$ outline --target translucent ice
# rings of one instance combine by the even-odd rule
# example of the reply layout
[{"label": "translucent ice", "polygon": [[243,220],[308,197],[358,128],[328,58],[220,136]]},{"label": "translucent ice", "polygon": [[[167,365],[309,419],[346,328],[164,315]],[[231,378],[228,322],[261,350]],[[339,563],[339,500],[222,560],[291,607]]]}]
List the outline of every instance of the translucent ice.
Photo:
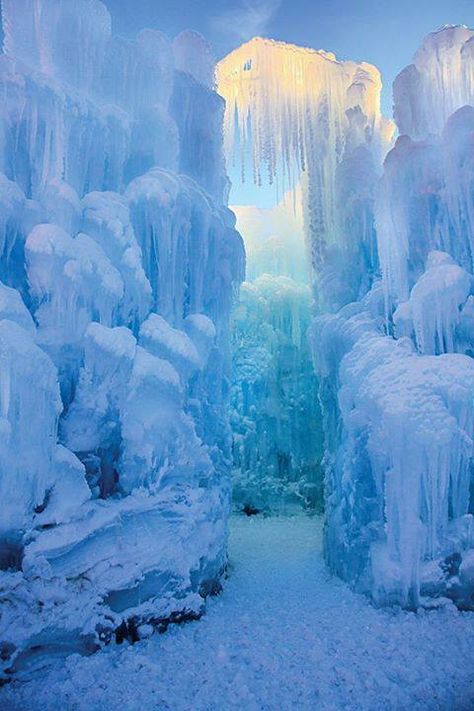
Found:
[{"label": "translucent ice", "polygon": [[[376,268],[374,247],[373,202],[377,168],[391,138],[392,126],[380,114],[381,79],[378,70],[370,64],[338,61],[333,54],[256,37],[231,53],[218,64],[217,87],[227,101],[224,125],[226,155],[228,166],[240,160],[243,180],[249,176],[256,184],[275,183],[280,194],[296,185],[304,174],[302,182],[305,224],[311,251],[310,263],[314,272],[315,294],[321,305],[332,310],[360,295],[361,287],[365,289],[364,273]],[[359,215],[351,214],[351,209],[361,203],[366,207]],[[353,266],[346,276],[340,274],[350,259]],[[347,206],[347,218],[338,210],[341,204]],[[351,232],[356,227],[357,237]]]},{"label": "translucent ice", "polygon": [[472,104],[474,99],[474,74],[473,70],[474,32],[465,26],[451,26],[447,25],[427,36],[413,58],[413,63],[404,69],[395,80],[393,88],[395,120],[401,134],[406,134],[415,139],[425,139],[431,134],[440,134],[446,121],[451,114],[466,104]]},{"label": "translucent ice", "polygon": [[[461,608],[466,606],[469,575],[460,584],[450,560],[469,560],[473,546],[470,483],[473,452],[473,335],[472,300],[473,283],[472,202],[472,159],[473,111],[470,85],[472,70],[470,29],[447,27],[428,37],[415,57],[414,64],[402,72],[395,83],[395,116],[402,134],[385,160],[383,175],[376,192],[375,211],[376,244],[382,280],[367,273],[367,285],[376,278],[366,296],[340,310],[337,315],[319,315],[315,321],[312,339],[325,425],[326,515],[326,555],[332,569],[381,603],[395,602],[413,608],[423,603],[423,596],[450,596]],[[361,215],[359,202],[353,216]]]}]

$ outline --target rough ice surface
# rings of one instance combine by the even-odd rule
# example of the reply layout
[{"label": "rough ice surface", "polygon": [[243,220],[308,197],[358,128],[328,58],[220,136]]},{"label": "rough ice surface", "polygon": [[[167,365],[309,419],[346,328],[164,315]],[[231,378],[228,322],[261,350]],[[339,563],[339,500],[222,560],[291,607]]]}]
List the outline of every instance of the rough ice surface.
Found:
[{"label": "rough ice surface", "polygon": [[381,604],[394,603],[417,609],[430,597],[451,597],[460,608],[473,608],[474,577],[469,563],[474,545],[473,532],[472,472],[474,400],[472,333],[473,250],[472,245],[472,134],[474,115],[463,81],[468,81],[473,68],[466,51],[472,33],[465,28],[446,28],[426,38],[413,66],[402,72],[395,83],[396,117],[402,134],[386,158],[375,201],[375,225],[381,276],[361,301],[346,306],[335,315],[320,315],[314,320],[312,342],[325,420],[326,555],[330,568]]},{"label": "rough ice surface", "polygon": [[417,142],[404,135],[399,138],[394,148],[388,155],[384,165],[384,172],[378,191],[376,214],[378,248],[387,301],[391,305],[408,298],[411,288],[424,270],[429,251],[438,250],[446,252],[462,267],[472,273],[474,265],[473,212],[470,185],[474,168],[472,153],[474,122],[474,106],[465,106],[457,109],[448,119],[441,134]]},{"label": "rough ice surface", "polygon": [[395,120],[401,135],[405,134],[416,140],[425,139],[431,134],[440,134],[449,116],[462,106],[472,104],[474,97],[474,72],[473,68],[474,46],[474,31],[465,26],[445,26],[427,36],[413,58],[413,63],[408,66],[399,74],[394,83],[393,90]]},{"label": "rough ice surface", "polygon": [[227,411],[231,306],[244,269],[243,245],[225,201],[227,189],[221,136],[223,101],[213,90],[211,57],[206,42],[195,33],[183,33],[173,43],[157,31],[143,30],[133,42],[111,36],[111,16],[100,0],[6,0],[2,4],[4,52],[0,58],[0,81],[3,99],[0,114],[0,427],[2,431],[0,454],[0,607],[3,674],[21,674],[58,649],[88,654],[109,638],[136,638],[141,621],[157,625],[200,615],[205,596],[217,589],[226,561],[226,522],[230,504],[231,438]]},{"label": "rough ice surface", "polygon": [[239,303],[233,314],[233,351],[232,412],[234,466],[234,501],[239,508],[286,513],[299,504],[304,507],[322,507],[322,473],[320,463],[322,452],[321,414],[317,394],[317,381],[313,370],[307,334],[311,316],[311,293],[309,287],[298,283],[289,277],[264,274],[242,285]]},{"label": "rough ice surface", "polygon": [[396,340],[383,335],[362,305],[352,305],[338,315],[318,318],[316,322],[315,342],[326,405],[332,400],[333,412],[325,418],[330,447],[326,454],[326,554],[331,568],[359,588],[370,592],[377,602],[417,607],[423,594],[454,594],[455,583],[443,568],[428,565],[433,559],[441,561],[472,547],[472,517],[468,515],[472,447],[474,367],[472,359],[462,354],[446,354],[438,356],[419,356],[408,338]]},{"label": "rough ice surface", "polygon": [[239,303],[234,310],[232,321],[233,374],[231,391],[234,473],[233,497],[236,508],[251,511],[287,513],[301,507],[322,507],[322,472],[320,464],[322,449],[321,415],[317,395],[317,385],[306,333],[310,323],[312,298],[309,283],[309,264],[303,222],[300,188],[287,194],[272,208],[259,208],[255,206],[232,206],[237,218],[237,226],[244,239],[246,251],[246,282],[241,286]]},{"label": "rough ice surface", "polygon": [[412,288],[408,301],[399,304],[393,315],[395,330],[397,337],[407,336],[414,337],[419,352],[425,354],[438,354],[456,351],[456,332],[461,320],[461,308],[465,306],[473,285],[472,275],[461,267],[459,267],[449,255],[443,252],[434,251],[429,253],[425,271]]}]

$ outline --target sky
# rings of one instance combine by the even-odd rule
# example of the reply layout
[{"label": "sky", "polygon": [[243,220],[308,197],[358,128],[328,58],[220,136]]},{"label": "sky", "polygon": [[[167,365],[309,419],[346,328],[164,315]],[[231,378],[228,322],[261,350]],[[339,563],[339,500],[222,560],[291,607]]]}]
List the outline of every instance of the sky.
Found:
[{"label": "sky", "polygon": [[[104,0],[112,14],[114,33],[133,38],[139,30],[148,27],[159,29],[171,37],[186,29],[193,29],[202,33],[211,44],[217,61],[239,45],[255,36],[261,36],[334,52],[340,60],[367,61],[376,65],[381,72],[383,81],[382,110],[386,116],[392,117],[392,83],[398,73],[411,62],[413,55],[426,35],[446,24],[465,24],[474,28],[474,0],[188,0]],[[230,201],[235,204],[257,204],[262,207],[274,205],[278,197],[273,187],[267,185],[257,188],[250,180],[242,185],[238,171],[227,166],[232,185]]]},{"label": "sky", "polygon": [[160,29],[171,37],[186,29],[197,29],[211,42],[217,60],[242,43],[257,35],[334,52],[339,59],[363,60],[375,64],[381,71],[384,84],[383,97],[383,110],[386,115],[391,115],[391,85],[398,72],[407,65],[425,35],[445,24],[464,24],[474,27],[474,0],[346,0],[105,0],[113,18],[115,33],[131,37],[144,27]]}]

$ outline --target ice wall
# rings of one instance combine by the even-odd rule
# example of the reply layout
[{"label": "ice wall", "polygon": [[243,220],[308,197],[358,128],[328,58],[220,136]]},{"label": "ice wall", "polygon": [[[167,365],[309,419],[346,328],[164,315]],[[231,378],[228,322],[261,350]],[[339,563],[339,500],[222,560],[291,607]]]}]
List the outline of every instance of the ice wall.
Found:
[{"label": "ice wall", "polygon": [[474,394],[472,347],[472,190],[472,153],[473,107],[462,105],[471,99],[467,87],[473,66],[468,52],[471,30],[448,27],[428,37],[415,57],[414,64],[400,74],[393,86],[397,121],[401,136],[385,160],[383,175],[377,189],[375,219],[381,275],[366,296],[333,315],[318,315],[313,324],[313,347],[325,419],[326,553],[330,568],[381,604],[394,603],[409,607],[434,604],[429,598],[451,598],[462,609],[471,609],[474,584],[472,573],[473,528],[472,481]]},{"label": "ice wall", "polygon": [[230,371],[230,310],[244,267],[244,249],[231,212],[224,206],[227,187],[220,129],[224,104],[213,90],[210,48],[198,34],[184,33],[172,43],[160,32],[144,29],[133,42],[112,36],[110,14],[99,0],[3,0],[4,53],[0,57],[0,80],[3,98],[0,114],[0,395],[2,442],[0,449],[0,629],[2,667],[6,676],[34,667],[58,649],[89,653],[109,639],[138,639],[143,621],[164,628],[171,621],[200,615],[205,597],[217,589],[225,565],[226,523],[230,499],[231,442],[227,406]]},{"label": "ice wall", "polygon": [[219,64],[218,87],[228,101],[225,122],[227,160],[241,160],[244,175],[252,174],[257,184],[268,178],[282,187],[302,179],[305,228],[310,248],[316,315],[310,333],[322,407],[325,439],[325,550],[330,569],[381,604],[430,605],[428,597],[452,598],[461,608],[471,608],[474,583],[472,572],[473,527],[471,494],[473,419],[473,346],[472,151],[473,121],[472,92],[472,31],[464,27],[447,27],[429,36],[394,86],[395,114],[400,136],[381,167],[389,134],[379,110],[380,78],[370,65],[336,61],[333,55],[257,39],[240,48]]},{"label": "ice wall", "polygon": [[[383,290],[377,285],[363,302],[349,305],[336,315],[318,317],[314,324],[313,340],[316,364],[320,375],[326,434],[326,556],[331,569],[360,590],[367,592],[379,603],[418,607],[429,596],[449,596],[464,605],[457,576],[462,559],[474,544],[472,520],[469,510],[473,415],[473,360],[464,354],[418,355],[413,342],[407,336],[394,339],[384,334]],[[449,561],[458,561],[452,569]]]},{"label": "ice wall", "polygon": [[235,500],[250,507],[282,510],[292,501],[322,505],[321,456],[321,420],[316,377],[312,374],[306,335],[313,300],[332,310],[364,292],[377,265],[373,205],[378,163],[390,137],[390,125],[381,117],[379,96],[381,83],[378,69],[366,63],[338,62],[332,53],[256,38],[229,54],[218,66],[216,87],[226,100],[224,130],[227,165],[240,164],[242,180],[252,179],[257,186],[273,185],[279,202],[274,208],[236,207],[239,228],[247,247],[247,280],[234,320],[233,426],[234,430]]}]

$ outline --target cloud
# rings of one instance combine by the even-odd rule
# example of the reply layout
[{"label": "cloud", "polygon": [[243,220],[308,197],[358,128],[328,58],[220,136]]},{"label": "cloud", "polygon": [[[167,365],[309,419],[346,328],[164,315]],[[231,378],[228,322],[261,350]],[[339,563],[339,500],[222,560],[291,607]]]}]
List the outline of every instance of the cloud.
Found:
[{"label": "cloud", "polygon": [[265,35],[269,24],[280,7],[282,0],[242,0],[237,6],[222,13],[213,19],[212,24],[216,31],[232,35],[240,41],[245,41],[255,36],[260,36]]}]

